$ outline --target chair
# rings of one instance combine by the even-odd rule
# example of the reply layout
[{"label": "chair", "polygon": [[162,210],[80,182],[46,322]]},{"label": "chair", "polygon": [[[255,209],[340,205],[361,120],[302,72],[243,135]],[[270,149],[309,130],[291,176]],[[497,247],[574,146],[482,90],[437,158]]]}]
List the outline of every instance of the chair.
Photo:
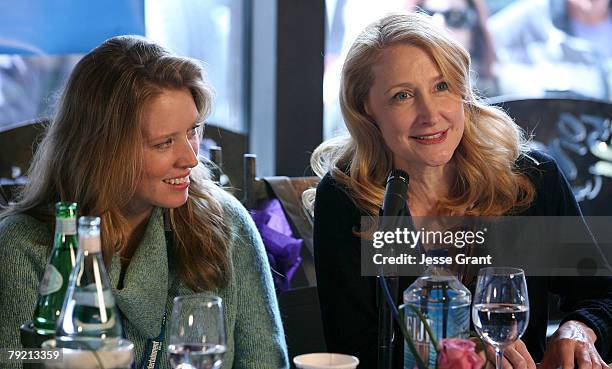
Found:
[{"label": "chair", "polygon": [[44,131],[44,126],[48,123],[48,119],[35,120],[22,122],[8,126],[2,127],[0,131],[0,178],[11,179],[21,176],[28,168],[37,144]]},{"label": "chair", "polygon": [[291,358],[304,353],[326,351],[323,334],[314,266],[314,255],[312,239],[312,219],[304,207],[301,200],[302,194],[305,189],[316,186],[319,177],[300,177],[296,178],[282,177],[271,177],[259,178],[255,177],[256,155],[245,154],[244,161],[244,176],[242,202],[247,209],[253,209],[264,200],[278,197],[294,233],[305,241],[301,251],[302,263],[292,281],[292,288],[288,291],[278,293],[279,305]]},{"label": "chair", "polygon": [[0,206],[5,206],[13,200],[15,195],[27,180],[23,176],[28,169],[37,145],[44,131],[44,126],[48,123],[47,119],[34,120],[21,122],[0,128]]},{"label": "chair", "polygon": [[612,118],[612,103],[605,101],[557,98],[511,99],[496,98],[488,101],[502,108],[527,132],[534,135],[533,146],[554,157],[568,180],[584,214],[590,216],[610,214],[612,207],[612,186],[610,186],[612,178],[612,146],[610,146],[610,133]]},{"label": "chair", "polygon": [[4,195],[2,191],[0,191],[0,209],[8,205],[8,200]]},{"label": "chair", "polygon": [[[612,127],[612,103],[604,101],[562,98],[507,99],[501,98],[489,99],[489,103],[502,107],[525,131],[534,136],[533,146],[554,157],[562,171],[570,183],[574,195],[579,202],[582,211],[585,216],[611,215],[612,211],[612,151],[610,131]],[[550,312],[549,334],[555,331],[563,315],[559,310],[557,297],[551,295],[549,300]],[[601,235],[610,233],[597,230],[591,222],[591,230],[597,239],[608,243]]]},{"label": "chair", "polygon": [[21,181],[7,181],[3,183],[0,183],[0,206],[7,206],[10,202],[14,201],[17,193],[23,189],[24,182],[20,180]]},{"label": "chair", "polygon": [[[206,124],[203,138],[200,147],[200,153],[203,154],[206,150],[210,151],[210,160],[223,168],[223,173],[218,173],[213,167],[213,177],[219,177],[224,174],[222,185],[227,184],[236,186],[243,182],[243,172],[242,168],[243,154],[247,152],[248,138],[247,134],[234,132],[230,130],[219,127],[212,124]],[[222,156],[218,147],[223,148]],[[212,148],[209,144],[213,144]],[[222,178],[215,178],[219,180]]]}]

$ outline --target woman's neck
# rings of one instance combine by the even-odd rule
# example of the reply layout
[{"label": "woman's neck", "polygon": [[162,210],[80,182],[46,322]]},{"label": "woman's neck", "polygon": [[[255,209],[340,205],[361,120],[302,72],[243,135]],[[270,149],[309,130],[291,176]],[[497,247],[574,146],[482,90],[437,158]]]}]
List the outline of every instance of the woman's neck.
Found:
[{"label": "woman's neck", "polygon": [[144,234],[153,210],[152,208],[145,211],[135,212],[126,211],[124,215],[126,216],[127,223],[126,243],[120,246],[119,254],[123,264],[127,265],[131,259],[141,241]]},{"label": "woman's neck", "polygon": [[455,172],[452,166],[449,164],[445,166],[408,170],[410,177],[408,196],[408,205],[413,216],[417,216],[440,215],[439,203],[440,199],[445,198],[449,191],[451,182]]}]

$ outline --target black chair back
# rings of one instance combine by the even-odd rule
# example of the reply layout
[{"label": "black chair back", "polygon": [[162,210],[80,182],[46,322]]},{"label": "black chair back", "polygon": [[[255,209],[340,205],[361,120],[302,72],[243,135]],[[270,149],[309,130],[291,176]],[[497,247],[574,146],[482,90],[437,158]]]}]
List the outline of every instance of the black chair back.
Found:
[{"label": "black chair back", "polygon": [[12,178],[24,175],[28,168],[37,144],[44,132],[44,125],[48,122],[45,118],[41,120],[37,120],[22,122],[2,128],[0,131],[0,178]]},{"label": "black chair back", "polygon": [[313,187],[318,183],[319,177],[270,177],[260,178],[256,177],[256,156],[251,154],[244,154],[244,169],[241,201],[247,209],[255,208],[267,199],[276,198],[280,201],[295,236],[303,239],[304,243],[301,251],[302,263],[293,276],[291,287],[288,291],[278,292],[279,307],[284,327],[290,359],[300,354],[326,351],[318,295],[314,265],[314,256],[312,240],[312,220],[302,204],[302,194],[305,189]]},{"label": "black chair back", "polygon": [[533,146],[554,157],[568,180],[584,214],[589,215],[609,215],[612,211],[612,147],[610,143],[610,134],[612,118],[612,103],[606,101],[556,98],[541,98],[539,99],[519,99],[513,100],[491,99],[490,102],[501,107],[522,127],[529,133],[534,135]]}]

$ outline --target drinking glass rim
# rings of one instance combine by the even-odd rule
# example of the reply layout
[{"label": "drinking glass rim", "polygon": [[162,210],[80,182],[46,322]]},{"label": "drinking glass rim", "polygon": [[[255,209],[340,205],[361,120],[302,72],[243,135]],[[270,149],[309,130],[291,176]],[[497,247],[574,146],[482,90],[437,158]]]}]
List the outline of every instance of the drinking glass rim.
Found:
[{"label": "drinking glass rim", "polygon": [[222,298],[218,296],[205,293],[195,293],[197,294],[183,295],[174,297],[173,302],[174,304],[185,301],[190,300],[196,300],[194,299],[200,300],[203,302],[210,303],[221,306],[222,304]]},{"label": "drinking glass rim", "polygon": [[[484,267],[479,270],[478,275],[479,276],[487,274],[492,275],[525,275],[524,270],[520,268],[512,267]],[[490,271],[490,273],[486,272]]]},{"label": "drinking glass rim", "polygon": [[[177,326],[181,326],[181,314],[185,311],[195,311],[192,309],[202,312],[211,313],[218,318],[213,318],[218,324],[215,329],[219,328],[219,340],[224,343],[213,342],[216,344],[227,345],[226,339],[227,331],[226,333],[224,308],[222,298],[218,296],[205,292],[193,294],[177,296],[173,299],[172,312],[169,319],[169,327],[168,338],[165,343],[166,347],[171,344],[177,344],[175,337],[178,338],[176,330]],[[179,339],[184,340],[184,338]]]}]

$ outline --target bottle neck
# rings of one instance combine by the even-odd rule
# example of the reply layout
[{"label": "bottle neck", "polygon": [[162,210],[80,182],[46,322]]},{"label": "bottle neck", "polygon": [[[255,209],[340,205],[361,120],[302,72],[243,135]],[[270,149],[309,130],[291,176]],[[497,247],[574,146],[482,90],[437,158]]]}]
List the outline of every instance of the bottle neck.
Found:
[{"label": "bottle neck", "polygon": [[79,234],[79,250],[87,251],[88,254],[101,253],[101,242],[100,238],[99,233],[97,235],[85,234]]},{"label": "bottle neck", "polygon": [[58,235],[77,235],[76,218],[62,218],[56,217],[55,234]]},{"label": "bottle neck", "polygon": [[54,241],[53,248],[61,250],[67,250],[71,248],[76,250],[78,246],[77,245],[76,219],[72,218],[61,218],[57,217],[56,220],[56,224]]},{"label": "bottle neck", "polygon": [[429,265],[425,270],[423,274],[425,276],[438,276],[453,277],[457,278],[457,273],[455,272],[447,266],[434,265]]}]

